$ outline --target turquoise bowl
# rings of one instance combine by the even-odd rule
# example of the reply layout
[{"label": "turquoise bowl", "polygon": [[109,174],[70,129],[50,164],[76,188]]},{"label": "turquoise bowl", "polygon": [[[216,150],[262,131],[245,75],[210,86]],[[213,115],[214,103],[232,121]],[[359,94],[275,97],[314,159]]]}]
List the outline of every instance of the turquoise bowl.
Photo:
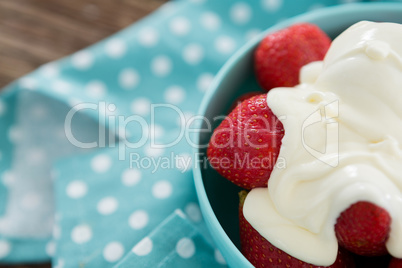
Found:
[{"label": "turquoise bowl", "polygon": [[210,88],[203,99],[199,112],[206,119],[198,126],[200,130],[197,134],[199,148],[195,148],[195,158],[194,174],[196,189],[200,204],[201,210],[209,230],[220,251],[230,267],[253,267],[250,263],[240,252],[240,245],[238,215],[238,193],[241,189],[225,179],[210,167],[206,160],[206,147],[212,134],[212,130],[219,125],[223,116],[228,114],[229,109],[235,99],[246,92],[260,90],[253,72],[253,52],[256,46],[265,35],[298,22],[308,22],[316,24],[332,38],[336,37],[349,26],[361,20],[384,21],[402,23],[402,3],[365,3],[360,4],[351,4],[321,9],[292,18],[270,28],[248,43],[233,55],[222,68],[216,76]]}]

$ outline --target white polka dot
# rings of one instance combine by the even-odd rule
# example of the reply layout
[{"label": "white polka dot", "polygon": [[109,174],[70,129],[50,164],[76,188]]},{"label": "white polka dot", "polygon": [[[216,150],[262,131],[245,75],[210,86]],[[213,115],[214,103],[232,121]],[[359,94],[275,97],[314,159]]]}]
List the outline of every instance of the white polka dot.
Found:
[{"label": "white polka dot", "polygon": [[6,106],[4,102],[5,101],[0,100],[0,116],[4,115],[6,111]]},{"label": "white polka dot", "polygon": [[245,36],[246,40],[250,40],[258,36],[261,32],[261,30],[259,29],[251,29],[247,31]]},{"label": "white polka dot", "polygon": [[185,211],[189,218],[194,222],[200,222],[202,219],[202,215],[199,206],[195,203],[190,203],[185,207]]},{"label": "white polka dot", "polygon": [[124,89],[132,89],[137,86],[140,80],[140,77],[137,71],[133,69],[128,68],[121,71],[119,75],[119,82],[120,86]]},{"label": "white polka dot", "polygon": [[178,35],[180,36],[185,35],[190,31],[191,26],[190,22],[187,18],[181,17],[176,17],[172,19],[172,20],[169,24],[170,29],[173,34]]},{"label": "white polka dot", "polygon": [[284,0],[262,0],[262,5],[264,9],[270,12],[275,12],[281,8],[283,1]]},{"label": "white polka dot", "polygon": [[193,65],[197,64],[201,62],[204,56],[204,50],[200,45],[196,44],[188,44],[183,50],[183,58],[186,62],[187,63]]},{"label": "white polka dot", "polygon": [[230,37],[226,36],[221,36],[216,39],[214,44],[217,51],[223,54],[229,54],[233,52],[236,46],[236,44],[234,40]]},{"label": "white polka dot", "polygon": [[65,263],[64,259],[60,258],[58,258],[57,261],[57,263],[54,268],[64,268]]},{"label": "white polka dot", "polygon": [[9,186],[10,186],[15,182],[16,178],[14,173],[10,171],[4,171],[2,175],[2,181],[4,185]]},{"label": "white polka dot", "polygon": [[175,157],[176,161],[176,168],[184,172],[188,171],[192,169],[192,159],[191,155],[187,153],[183,153],[183,154],[178,155]]},{"label": "white polka dot", "polygon": [[8,131],[8,135],[11,142],[16,143],[22,141],[24,138],[24,132],[17,126],[11,126]]},{"label": "white polka dot", "polygon": [[103,215],[109,215],[113,213],[117,210],[118,206],[118,201],[113,197],[105,197],[98,202],[97,207],[98,212]]},{"label": "white polka dot", "polygon": [[56,63],[48,63],[40,67],[40,71],[44,76],[48,78],[52,78],[58,75],[59,73],[59,68]]},{"label": "white polka dot", "polygon": [[131,110],[134,114],[143,115],[143,116],[149,114],[150,112],[151,107],[151,103],[148,99],[144,98],[136,98],[131,104]]},{"label": "white polka dot", "polygon": [[103,250],[103,256],[106,261],[111,262],[115,262],[119,260],[123,257],[124,253],[124,249],[123,245],[119,242],[110,242],[112,243],[108,243]]},{"label": "white polka dot", "polygon": [[37,87],[37,82],[34,78],[30,77],[24,77],[20,79],[19,83],[21,87],[22,88],[30,90],[35,90]]},{"label": "white polka dot", "polygon": [[97,80],[93,80],[86,85],[85,90],[87,94],[91,97],[96,98],[100,98],[104,96],[107,91],[107,88],[105,84],[101,81]]},{"label": "white polka dot", "polygon": [[157,157],[161,156],[164,152],[165,150],[163,148],[159,148],[151,147],[147,146],[149,147],[145,147],[144,151],[147,156],[150,157]]},{"label": "white polka dot", "polygon": [[60,94],[66,94],[70,93],[71,89],[71,85],[66,81],[62,80],[56,80],[52,85],[52,89],[56,92]]},{"label": "white polka dot", "polygon": [[138,210],[136,211],[130,215],[129,220],[129,226],[134,229],[136,230],[144,228],[148,223],[149,221],[149,217],[147,212],[143,210]]},{"label": "white polka dot", "polygon": [[41,204],[42,200],[40,195],[36,193],[28,193],[21,198],[21,207],[28,210],[33,210],[38,208]]},{"label": "white polka dot", "polygon": [[204,73],[200,75],[197,80],[197,88],[202,92],[206,92],[214,78],[214,75],[210,73]]},{"label": "white polka dot", "polygon": [[162,55],[158,56],[157,56],[152,60],[151,65],[151,70],[155,76],[161,77],[166,76],[172,71],[172,63],[171,59],[166,56]]},{"label": "white polka dot", "polygon": [[51,257],[54,256],[56,249],[56,243],[53,241],[49,241],[46,245],[46,246],[45,250],[47,255]]},{"label": "white polka dot", "polygon": [[106,43],[106,48],[105,46],[106,52],[110,57],[115,59],[120,58],[125,54],[126,50],[126,43],[123,41],[119,39],[112,39]]},{"label": "white polka dot", "polygon": [[240,3],[237,3],[232,6],[230,10],[230,16],[233,22],[237,23],[238,24],[243,24],[248,23],[252,15],[252,11],[249,5],[243,2]]},{"label": "white polka dot", "polygon": [[215,259],[218,263],[222,265],[226,265],[227,264],[221,253],[218,249],[216,249],[214,255]]},{"label": "white polka dot", "polygon": [[140,32],[138,38],[139,43],[145,47],[151,47],[156,45],[159,40],[159,35],[155,28],[147,27],[145,28],[143,28]]},{"label": "white polka dot", "polygon": [[164,94],[165,101],[171,104],[178,104],[182,102],[185,98],[186,93],[184,89],[182,87],[178,86],[169,86],[171,87],[167,88]]},{"label": "white polka dot", "polygon": [[33,164],[37,165],[46,163],[47,159],[45,150],[40,148],[32,148],[26,151],[26,158]]},{"label": "white polka dot", "polygon": [[4,257],[8,256],[8,255],[11,251],[11,245],[8,241],[4,240],[0,240],[0,259],[4,258]]},{"label": "white polka dot", "polygon": [[75,199],[81,198],[86,195],[88,190],[87,186],[84,182],[76,180],[69,183],[66,189],[66,192],[69,197]]},{"label": "white polka dot", "polygon": [[108,171],[111,168],[112,162],[111,158],[108,155],[102,154],[94,157],[91,162],[91,169],[97,173],[104,173]]},{"label": "white polka dot", "polygon": [[71,62],[72,60],[72,65],[76,68],[80,70],[86,70],[90,68],[92,66],[93,62],[93,57],[91,53],[87,51],[81,51],[72,55]]},{"label": "white polka dot", "polygon": [[179,240],[176,245],[176,251],[179,256],[185,259],[191,258],[195,253],[195,251],[196,251],[194,242],[191,239],[187,238],[183,238]]},{"label": "white polka dot", "polygon": [[140,171],[137,169],[126,169],[122,174],[122,183],[126,186],[133,186],[137,184],[138,184],[141,179],[142,175]]},{"label": "white polka dot", "polygon": [[152,189],[152,193],[155,198],[160,199],[164,199],[170,197],[172,193],[173,189],[171,183],[165,180],[161,180],[163,181],[156,182],[153,186]]},{"label": "white polka dot", "polygon": [[92,236],[92,230],[89,225],[84,225],[79,225],[75,227],[74,228],[71,233],[71,240],[77,244],[82,244],[87,242],[91,240]]},{"label": "white polka dot", "polygon": [[221,25],[221,20],[219,16],[215,13],[211,12],[206,12],[202,14],[200,19],[201,21],[201,25],[207,29],[210,30],[217,30]]},{"label": "white polka dot", "polygon": [[144,237],[139,243],[133,247],[132,252],[138,256],[143,256],[147,255],[151,252],[153,248],[153,244],[152,240],[148,237]]},{"label": "white polka dot", "polygon": [[190,0],[192,3],[197,4],[201,4],[205,3],[206,0]]}]

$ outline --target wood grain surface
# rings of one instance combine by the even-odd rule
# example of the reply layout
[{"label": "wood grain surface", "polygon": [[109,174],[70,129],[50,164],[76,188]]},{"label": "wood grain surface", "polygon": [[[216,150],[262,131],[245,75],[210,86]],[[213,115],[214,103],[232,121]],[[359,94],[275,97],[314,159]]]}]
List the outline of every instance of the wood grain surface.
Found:
[{"label": "wood grain surface", "polygon": [[94,43],[122,29],[148,14],[163,4],[167,0],[0,0],[0,88],[47,62],[63,57]]},{"label": "wood grain surface", "polygon": [[[97,42],[122,29],[150,13],[168,0],[0,0],[0,88],[20,77],[32,71],[42,64],[58,59]],[[0,268],[49,268],[51,264],[0,265]]]}]

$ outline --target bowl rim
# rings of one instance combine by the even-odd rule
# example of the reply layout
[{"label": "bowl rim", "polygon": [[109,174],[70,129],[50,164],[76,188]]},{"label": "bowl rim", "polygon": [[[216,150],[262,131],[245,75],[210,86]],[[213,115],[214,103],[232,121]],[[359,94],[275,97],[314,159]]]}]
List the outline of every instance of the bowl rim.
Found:
[{"label": "bowl rim", "polygon": [[[230,71],[243,56],[257,45],[263,37],[269,33],[274,32],[298,22],[306,22],[319,20],[321,18],[333,16],[339,14],[350,14],[354,13],[363,15],[363,14],[375,12],[379,13],[384,12],[402,12],[402,3],[389,2],[375,3],[369,3],[353,3],[326,7],[304,13],[290,18],[276,24],[268,28],[246,43],[231,56],[218,71],[205,94],[196,115],[205,116],[209,104],[212,99],[220,87],[221,82],[223,81]],[[217,218],[209,201],[202,178],[201,170],[202,168],[199,156],[200,148],[193,147],[193,154],[195,157],[194,161],[193,174],[196,191],[200,206],[201,211],[206,223],[208,229],[214,241],[219,249],[225,248],[239,257],[237,264],[239,264],[243,267],[253,267],[231,240],[222,227]],[[196,144],[200,144],[202,131],[195,132],[195,140]],[[200,130],[203,122],[199,122],[196,129]],[[229,261],[228,265],[234,264]],[[225,257],[224,251],[222,254]]]}]

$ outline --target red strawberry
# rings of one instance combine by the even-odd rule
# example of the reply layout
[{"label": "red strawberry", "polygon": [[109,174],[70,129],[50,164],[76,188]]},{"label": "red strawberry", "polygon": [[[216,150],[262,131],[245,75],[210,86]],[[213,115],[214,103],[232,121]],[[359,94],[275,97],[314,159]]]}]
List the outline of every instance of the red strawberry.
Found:
[{"label": "red strawberry", "polygon": [[392,258],[389,264],[388,268],[402,268],[402,259]]},{"label": "red strawberry", "polygon": [[323,59],[331,43],[330,38],[319,28],[315,25],[306,23],[300,23],[270,34],[263,39],[258,46],[254,55],[256,76],[261,86],[266,90],[276,87],[291,87],[299,84],[299,72],[302,66],[314,61],[324,60]]},{"label": "red strawberry", "polygon": [[[256,267],[275,267],[279,268],[284,267],[291,267],[296,268],[301,267],[310,268],[323,267],[321,266],[317,266],[307,263],[295,258],[272,245],[270,242],[263,237],[248,223],[243,214],[243,205],[247,194],[246,190],[239,193],[240,202],[239,206],[240,236],[241,246],[243,255]],[[340,248],[336,261],[329,267],[334,268],[351,268],[355,267],[353,257],[345,250]]]},{"label": "red strawberry", "polygon": [[229,110],[230,111],[231,111],[238,105],[244,101],[254,96],[259,95],[263,93],[262,91],[252,91],[254,92],[249,92],[242,95],[235,100]]},{"label": "red strawberry", "polygon": [[364,201],[361,201],[354,204],[343,212],[341,214],[338,218],[335,226],[335,230],[338,241],[339,244],[355,254],[366,256],[378,256],[387,254],[387,250],[385,246],[389,233],[390,229],[391,218],[388,212],[384,209],[372,203]]},{"label": "red strawberry", "polygon": [[210,141],[207,152],[209,161],[212,167],[218,171],[223,176],[234,183],[244,188],[249,189],[256,187],[266,187],[271,172],[276,162],[279,152],[281,144],[281,140],[284,134],[283,125],[272,112],[268,106],[266,100],[266,94],[261,94],[246,100],[236,107],[222,122],[219,127],[215,129]]}]

